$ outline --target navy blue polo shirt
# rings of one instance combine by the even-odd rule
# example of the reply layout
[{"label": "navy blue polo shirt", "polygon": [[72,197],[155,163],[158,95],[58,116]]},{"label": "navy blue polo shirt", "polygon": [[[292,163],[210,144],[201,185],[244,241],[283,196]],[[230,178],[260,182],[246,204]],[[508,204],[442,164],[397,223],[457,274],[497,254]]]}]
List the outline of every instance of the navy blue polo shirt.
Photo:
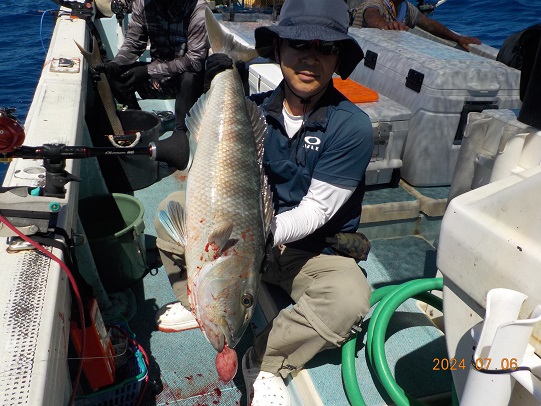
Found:
[{"label": "navy blue polo shirt", "polygon": [[312,234],[300,240],[286,245],[314,252],[326,252],[325,238],[333,236],[338,232],[355,232],[360,224],[361,205],[365,189],[364,175],[373,151],[373,141],[372,126],[368,116],[333,87],[331,83],[308,117],[303,127],[290,139],[286,132],[282,113],[284,96],[283,83],[273,91],[250,96],[262,109],[268,123],[263,162],[264,168],[272,189],[274,209],[276,213],[281,213],[297,206],[308,191],[312,178],[335,185],[355,188],[354,193],[332,218]]}]

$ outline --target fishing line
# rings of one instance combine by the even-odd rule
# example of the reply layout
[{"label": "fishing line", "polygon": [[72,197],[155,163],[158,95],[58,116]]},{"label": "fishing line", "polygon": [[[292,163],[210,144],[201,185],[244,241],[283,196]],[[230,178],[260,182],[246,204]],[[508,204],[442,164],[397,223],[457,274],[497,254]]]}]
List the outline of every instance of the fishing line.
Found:
[{"label": "fishing line", "polygon": [[40,24],[40,37],[43,50],[45,54],[47,54],[47,50],[45,48],[42,32],[43,26],[43,21],[45,14],[49,12],[52,14],[57,10],[49,9],[49,10],[45,10],[42,14]]}]

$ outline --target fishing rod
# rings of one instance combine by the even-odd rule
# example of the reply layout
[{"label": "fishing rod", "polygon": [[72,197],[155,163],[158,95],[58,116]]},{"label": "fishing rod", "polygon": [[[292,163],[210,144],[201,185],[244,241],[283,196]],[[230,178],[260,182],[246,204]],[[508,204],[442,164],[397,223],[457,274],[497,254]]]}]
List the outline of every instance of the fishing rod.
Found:
[{"label": "fishing rod", "polygon": [[63,144],[46,144],[39,146],[19,146],[8,152],[4,152],[0,151],[0,158],[5,159],[15,158],[30,159],[51,159],[55,160],[72,159],[81,159],[93,157],[115,156],[145,155],[152,159],[155,154],[155,145],[128,147],[99,147],[77,146],[70,146]]},{"label": "fishing rod", "polygon": [[[130,146],[92,147],[81,145],[72,146],[59,143],[50,143],[38,146],[29,146],[23,145],[25,138],[24,129],[14,115],[15,109],[5,108],[0,108],[0,160],[9,160],[13,158],[30,159],[43,159],[44,167],[46,171],[46,179],[45,194],[49,196],[62,196],[65,192],[63,186],[70,181],[78,181],[79,179],[65,171],[65,159],[84,159],[94,157],[111,157],[145,155],[150,159],[167,163],[169,166],[179,169],[184,169],[185,163],[181,152],[183,143],[180,134],[172,135],[165,139],[152,142],[145,146]],[[114,141],[133,141],[137,139],[135,135],[116,136]]]}]

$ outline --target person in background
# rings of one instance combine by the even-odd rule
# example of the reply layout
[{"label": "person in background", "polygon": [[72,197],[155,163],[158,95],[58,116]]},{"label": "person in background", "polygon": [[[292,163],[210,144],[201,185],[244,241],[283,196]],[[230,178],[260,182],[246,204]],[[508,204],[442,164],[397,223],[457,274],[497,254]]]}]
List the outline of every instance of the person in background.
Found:
[{"label": "person in background", "polygon": [[[188,140],[184,131],[186,115],[203,91],[205,61],[210,47],[206,30],[204,9],[209,6],[205,0],[133,0],[132,11],[125,40],[116,56],[109,62],[96,66],[95,71],[105,73],[116,100],[130,109],[141,110],[135,95],[136,91],[142,98],[175,99],[175,124],[173,136],[183,138],[176,144],[187,148]],[[149,42],[151,63],[141,62],[138,60],[146,50]]]},{"label": "person in background", "polygon": [[[253,405],[290,405],[290,399],[283,379],[291,372],[301,368],[321,350],[338,347],[345,342],[369,310],[370,287],[358,261],[366,258],[370,245],[366,237],[357,232],[365,189],[365,174],[374,146],[372,127],[368,116],[333,87],[332,77],[335,72],[345,80],[363,58],[363,50],[348,33],[349,21],[348,7],[343,0],[286,0],[281,10],[279,24],[260,27],[255,30],[255,44],[258,49],[272,48],[267,56],[279,63],[284,79],[274,91],[248,96],[261,107],[268,125],[264,146],[263,166],[273,192],[274,216],[271,227],[274,240],[273,257],[269,269],[261,276],[265,282],[281,286],[296,303],[292,306],[282,310],[256,338],[253,345],[243,357],[242,366],[249,402]],[[181,247],[173,241],[156,217],[157,244],[171,269],[168,273],[178,275],[174,289],[179,300],[157,317],[158,328],[163,331],[179,331],[193,325],[195,320],[189,311]],[[233,62],[226,54],[212,54],[207,61],[206,81],[219,72],[233,67]],[[175,192],[160,203],[159,212],[173,199],[184,205],[183,192]]]},{"label": "person in background", "polygon": [[407,30],[416,26],[438,37],[456,42],[464,50],[469,51],[469,44],[481,44],[479,38],[459,35],[450,30],[442,24],[434,20],[429,18],[420,12],[418,8],[407,0],[362,0],[359,6],[355,11],[352,26],[359,28],[363,27],[370,28],[378,28],[388,30]]}]

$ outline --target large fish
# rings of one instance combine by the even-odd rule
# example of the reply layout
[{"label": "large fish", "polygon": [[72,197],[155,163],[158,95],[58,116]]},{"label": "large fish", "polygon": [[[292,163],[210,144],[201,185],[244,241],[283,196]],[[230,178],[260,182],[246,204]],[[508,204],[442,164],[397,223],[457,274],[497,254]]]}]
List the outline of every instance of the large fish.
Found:
[{"label": "large fish", "polygon": [[[216,366],[220,379],[227,382],[234,377],[237,367],[237,356],[233,350],[247,327],[254,311],[272,216],[272,200],[262,167],[263,143],[266,130],[265,119],[257,105],[246,99],[241,78],[235,66],[216,75],[209,89],[192,108],[185,122],[197,145],[187,180],[185,209],[175,203],[170,203],[166,211],[157,214],[165,227],[180,244],[184,245],[188,279],[188,292],[192,310],[205,336],[217,351]],[[244,46],[237,48],[235,41],[224,41],[225,33],[209,11],[207,15],[207,24],[211,45],[215,52],[226,52],[235,59],[249,60],[257,56],[257,52]],[[242,51],[229,52],[228,46]]]}]

